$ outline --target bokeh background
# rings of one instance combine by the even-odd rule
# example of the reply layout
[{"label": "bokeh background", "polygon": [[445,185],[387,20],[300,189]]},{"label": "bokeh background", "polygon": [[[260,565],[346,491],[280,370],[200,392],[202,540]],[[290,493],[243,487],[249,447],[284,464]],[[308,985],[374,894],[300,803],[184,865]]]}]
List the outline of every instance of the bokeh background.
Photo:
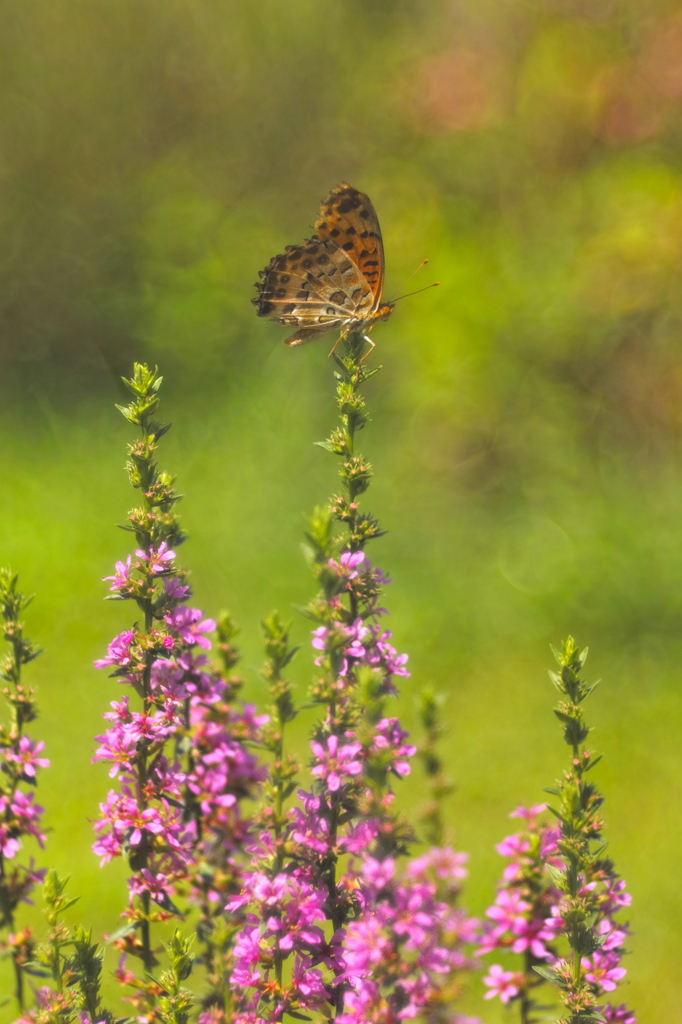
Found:
[{"label": "bokeh background", "polygon": [[[158,363],[164,374],[164,413],[174,423],[161,462],[177,475],[197,603],[208,615],[228,606],[240,624],[247,694],[263,699],[259,622],[274,606],[293,618],[292,636],[306,648],[309,625],[292,610],[313,592],[300,549],[305,514],[335,490],[335,461],[311,443],[326,436],[335,417],[327,340],[293,351],[281,345],[285,330],[255,317],[250,301],[257,272],[275,253],[307,236],[327,189],[345,178],[371,195],[382,222],[387,259],[386,298],[439,278],[440,288],[401,302],[390,322],[375,329],[373,363],[384,367],[367,392],[373,422],[362,441],[377,473],[367,504],[390,531],[375,547],[374,558],[395,580],[387,597],[397,648],[408,651],[413,674],[401,699],[401,714],[414,722],[414,692],[427,681],[444,692],[448,769],[457,786],[447,810],[458,845],[472,854],[466,903],[479,914],[490,900],[499,865],[493,846],[511,828],[506,815],[518,804],[539,802],[565,762],[549,684],[550,646],[570,632],[591,648],[588,675],[603,678],[589,705],[612,854],[634,897],[632,951],[622,995],[644,1021],[675,1021],[682,998],[680,862],[682,545],[680,443],[682,424],[682,4],[666,0],[298,0],[239,3],[222,0],[9,0],[0,10],[0,435],[2,442],[0,556],[38,596],[26,616],[28,632],[46,650],[29,677],[39,688],[42,715],[32,734],[47,739],[52,764],[39,789],[53,831],[41,860],[71,874],[77,919],[92,922],[97,934],[115,930],[125,893],[121,866],[100,870],[90,850],[89,824],[109,784],[104,770],[89,763],[115,684],[90,666],[131,617],[130,606],[103,602],[105,577],[129,541],[115,526],[134,502],[122,468],[129,431],[114,407],[133,359]],[[474,981],[469,1009],[494,1024],[502,1009],[481,1003],[481,979]],[[306,649],[292,670],[303,692],[312,670]],[[418,806],[421,783],[406,783],[406,803]],[[407,280],[425,256],[431,265]]]}]

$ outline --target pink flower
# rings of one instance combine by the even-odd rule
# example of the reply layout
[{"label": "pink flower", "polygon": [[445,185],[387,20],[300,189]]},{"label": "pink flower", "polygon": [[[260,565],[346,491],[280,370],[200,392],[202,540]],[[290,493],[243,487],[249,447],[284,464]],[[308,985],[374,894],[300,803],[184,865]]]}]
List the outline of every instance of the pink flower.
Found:
[{"label": "pink flower", "polygon": [[561,869],[563,862],[558,858],[552,855],[556,854],[558,847],[558,843],[561,837],[560,829],[556,828],[548,828],[541,834],[540,854],[542,858],[551,864]]},{"label": "pink flower", "polygon": [[388,642],[392,636],[391,631],[387,630],[376,636],[374,650],[370,652],[367,662],[375,668],[383,668],[388,675],[397,675],[408,679],[410,675],[405,666],[408,660],[408,654],[398,654],[395,648]]},{"label": "pink flower", "polygon": [[6,762],[14,762],[22,765],[24,775],[30,778],[35,778],[36,774],[36,767],[49,767],[50,763],[48,759],[35,756],[44,749],[45,745],[43,741],[33,742],[26,736],[22,736],[19,741],[18,750],[8,749],[6,756]]},{"label": "pink flower", "polygon": [[360,976],[365,972],[372,972],[375,967],[384,961],[389,962],[393,955],[393,945],[386,935],[378,918],[374,916],[367,916],[349,923],[345,936],[343,958],[349,976]]},{"label": "pink flower", "polygon": [[112,586],[108,589],[115,592],[124,588],[129,582],[129,577],[131,566],[131,556],[128,555],[126,562],[117,561],[115,565],[116,573],[112,576],[103,577],[103,581],[112,581]]},{"label": "pink flower", "polygon": [[411,861],[407,868],[406,873],[408,877],[418,877],[425,874],[431,868],[439,879],[460,880],[466,878],[468,873],[465,865],[468,859],[468,854],[455,852],[451,847],[441,848],[433,847],[422,856]]},{"label": "pink flower", "polygon": [[340,556],[341,565],[348,571],[353,573],[353,576],[357,576],[357,572],[354,572],[355,568],[363,565],[366,559],[366,554],[362,551],[351,552],[347,551]]},{"label": "pink flower", "polygon": [[536,817],[547,809],[548,804],[537,804],[530,807],[526,808],[521,805],[509,814],[509,818],[521,818],[526,821],[529,827],[534,826]]},{"label": "pink flower", "polygon": [[395,875],[395,860],[391,857],[386,857],[383,861],[372,857],[367,857],[364,862],[363,869],[363,876],[367,882],[378,889],[384,889]]},{"label": "pink flower", "polygon": [[363,769],[363,763],[356,759],[362,748],[359,743],[346,744],[339,747],[339,737],[333,734],[327,738],[326,747],[316,741],[312,741],[310,745],[318,763],[313,766],[312,775],[325,781],[330,792],[337,792],[342,785],[344,777],[360,775]]},{"label": "pink flower", "polygon": [[381,752],[390,757],[392,771],[399,776],[407,776],[410,772],[409,758],[415,754],[417,748],[411,744],[406,744],[402,741],[409,736],[400,726],[397,718],[379,720],[375,728],[376,732],[372,749],[373,753]]},{"label": "pink flower", "polygon": [[360,854],[367,850],[376,840],[380,828],[378,820],[361,819],[346,826],[345,835],[340,836],[338,843],[340,849],[353,854]]},{"label": "pink flower", "polygon": [[511,948],[513,952],[520,953],[529,950],[536,959],[542,959],[551,957],[545,946],[543,941],[550,941],[555,937],[553,931],[545,927],[545,920],[540,918],[534,918],[530,920],[519,918],[512,923],[512,931],[517,938],[513,941]]},{"label": "pink flower", "polygon": [[299,1005],[305,1008],[316,1010],[321,1010],[327,1007],[329,1002],[329,989],[325,983],[322,971],[313,967],[310,957],[300,956],[295,961],[292,974],[292,989],[296,996]]},{"label": "pink flower", "polygon": [[333,559],[329,559],[329,567],[342,579],[346,581],[346,589],[351,590],[351,581],[358,577],[358,567],[362,566],[366,559],[365,553],[361,551],[353,552],[347,552],[342,553],[338,562]]},{"label": "pink flower", "polygon": [[627,973],[626,969],[619,966],[619,957],[612,952],[604,953],[596,952],[590,957],[581,959],[582,965],[585,970],[585,979],[599,986],[604,991],[614,991],[618,983]]},{"label": "pink flower", "polygon": [[637,1019],[634,1013],[627,1008],[624,1003],[616,1008],[609,1003],[604,1006],[598,1008],[604,1017],[607,1024],[637,1024]]},{"label": "pink flower", "polygon": [[0,852],[5,859],[13,859],[21,848],[21,843],[14,837],[10,835],[10,831],[8,827],[4,825],[0,825]]},{"label": "pink flower", "polygon": [[[140,812],[133,821],[133,829],[129,836],[128,840],[131,846],[135,846],[140,844],[142,840],[144,830],[153,834],[158,834],[163,832],[163,826],[156,808],[148,808]],[[120,827],[124,827],[126,824],[125,820],[119,819],[116,824]]]},{"label": "pink flower", "polygon": [[518,858],[529,850],[530,845],[529,840],[519,833],[507,837],[494,847],[501,856]]},{"label": "pink flower", "polygon": [[129,665],[131,661],[131,656],[130,649],[133,643],[135,635],[134,630],[125,630],[111,641],[108,647],[108,651],[105,658],[94,661],[94,667],[99,668],[111,666],[125,667]]},{"label": "pink flower", "polygon": [[169,567],[163,564],[173,560],[176,556],[175,551],[169,549],[165,541],[162,541],[156,551],[151,545],[148,553],[140,549],[135,551],[136,556],[148,562],[148,571],[151,575],[166,571]]},{"label": "pink flower", "polygon": [[124,727],[119,726],[115,729],[109,730],[104,734],[96,737],[100,744],[93,757],[93,762],[99,761],[112,762],[112,767],[109,772],[110,777],[115,777],[121,769],[126,770],[131,770],[136,751],[136,745],[129,731]]},{"label": "pink flower", "polygon": [[261,977],[261,972],[258,967],[261,953],[260,948],[260,929],[255,925],[246,925],[237,935],[233,951],[235,965],[230,978],[231,987],[244,988],[257,986]]},{"label": "pink flower", "polygon": [[181,606],[167,612],[164,618],[170,627],[179,634],[183,642],[190,645],[197,644],[204,649],[208,650],[212,647],[210,640],[200,634],[214,631],[216,627],[215,621],[211,619],[202,620],[202,612],[197,609],[190,609],[185,606]]},{"label": "pink flower", "polygon": [[600,935],[605,937],[601,947],[601,951],[612,951],[623,947],[629,933],[627,926],[618,926],[607,917],[600,921],[597,929]]},{"label": "pink flower", "polygon": [[348,640],[351,642],[345,647],[345,652],[349,657],[360,658],[364,657],[366,650],[363,642],[370,632],[368,628],[363,625],[362,620],[359,618],[353,622],[352,627],[347,627]]},{"label": "pink flower", "polygon": [[625,891],[626,883],[623,879],[616,880],[613,876],[607,881],[603,898],[603,910],[612,914],[616,909],[630,906],[632,902],[632,896]]},{"label": "pink flower", "polygon": [[506,971],[499,965],[493,964],[490,968],[487,976],[483,977],[483,983],[490,988],[485,994],[483,998],[490,999],[498,996],[504,1004],[508,1003],[519,993],[522,977],[518,972]]},{"label": "pink flower", "polygon": [[167,596],[174,601],[184,601],[190,594],[190,587],[183,584],[177,576],[171,576],[164,579],[164,589]]},{"label": "pink flower", "polygon": [[530,908],[530,904],[522,898],[519,892],[514,889],[503,889],[498,894],[495,902],[486,912],[486,916],[507,928],[512,928],[517,920],[525,920],[524,915]]},{"label": "pink flower", "polygon": [[326,626],[320,626],[312,632],[313,639],[312,644],[313,648],[320,650],[324,650],[326,645],[326,641],[330,631]]},{"label": "pink flower", "polygon": [[147,868],[143,868],[128,880],[128,887],[131,895],[138,896],[147,891],[155,902],[162,904],[166,901],[173,890],[168,876],[162,873],[154,873]]},{"label": "pink flower", "polygon": [[329,822],[322,818],[316,813],[306,813],[295,806],[292,810],[292,839],[306,849],[314,851],[323,856],[330,853]]},{"label": "pink flower", "polygon": [[10,809],[23,833],[33,835],[42,848],[46,837],[39,829],[40,819],[44,812],[44,807],[34,803],[34,792],[26,794],[17,789],[11,798]]}]

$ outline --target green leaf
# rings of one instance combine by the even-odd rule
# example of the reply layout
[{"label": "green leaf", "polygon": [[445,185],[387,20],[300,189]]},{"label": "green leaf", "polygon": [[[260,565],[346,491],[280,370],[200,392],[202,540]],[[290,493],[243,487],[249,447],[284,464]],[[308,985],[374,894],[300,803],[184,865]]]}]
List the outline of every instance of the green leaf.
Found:
[{"label": "green leaf", "polygon": [[124,406],[116,404],[114,405],[122,415],[128,420],[135,425],[139,425],[139,418],[134,410],[134,406]]},{"label": "green leaf", "polygon": [[558,977],[556,973],[552,968],[537,965],[532,967],[535,972],[546,980],[560,988],[565,988],[566,986]]},{"label": "green leaf", "polygon": [[554,885],[562,891],[565,891],[567,878],[566,872],[547,863],[546,869]]},{"label": "green leaf", "polygon": [[113,933],[109,935],[108,940],[111,944],[119,939],[124,938],[131,934],[141,927],[141,922],[137,922],[127,923],[122,926]]}]

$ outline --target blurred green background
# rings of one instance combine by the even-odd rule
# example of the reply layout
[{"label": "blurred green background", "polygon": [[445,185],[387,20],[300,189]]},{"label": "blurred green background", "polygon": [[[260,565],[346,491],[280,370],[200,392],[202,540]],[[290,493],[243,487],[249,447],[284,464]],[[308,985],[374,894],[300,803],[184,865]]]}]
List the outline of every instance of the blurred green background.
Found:
[{"label": "blurred green background", "polygon": [[[134,502],[122,468],[129,431],[114,407],[133,359],[158,363],[165,376],[163,412],[174,423],[160,461],[178,477],[197,603],[208,614],[229,606],[240,625],[248,695],[261,701],[259,621],[275,606],[293,617],[293,638],[306,646],[309,625],[291,609],[310,598],[313,587],[299,549],[306,513],[336,489],[334,460],[311,443],[326,436],[335,418],[328,339],[295,351],[280,344],[286,330],[254,316],[252,283],[273,254],[309,235],[321,197],[343,178],[369,193],[381,218],[387,259],[386,299],[437,277],[442,287],[399,304],[391,321],[376,328],[371,363],[384,369],[366,390],[373,422],[362,441],[377,473],[367,504],[390,532],[374,547],[374,558],[395,580],[387,596],[397,647],[409,651],[412,674],[400,703],[406,722],[414,721],[414,691],[428,681],[446,693],[448,770],[458,786],[448,809],[457,843],[472,856],[467,904],[481,914],[501,866],[492,846],[511,829],[508,811],[540,800],[565,763],[548,676],[550,645],[570,632],[592,649],[588,675],[604,680],[589,704],[612,854],[634,897],[632,951],[622,995],[644,1022],[679,1018],[682,897],[675,881],[680,862],[680,724],[682,315],[682,4],[663,0],[288,0],[243,4],[214,0],[9,0],[0,10],[0,429],[2,462],[0,561],[11,564],[37,600],[26,615],[28,632],[46,651],[29,676],[39,687],[42,715],[32,734],[46,738],[52,763],[39,788],[53,832],[41,860],[71,874],[77,917],[112,933],[125,896],[121,866],[100,869],[90,850],[90,825],[110,781],[90,760],[103,713],[120,690],[91,664],[131,618],[131,606],[105,603],[103,578],[129,547],[115,526]],[[477,978],[468,1008],[492,1024],[503,1018],[500,1007],[483,1004]],[[305,652],[293,668],[302,693],[311,673]],[[406,783],[407,803],[419,804],[421,783]],[[409,275],[425,256],[431,265],[408,285]]]}]

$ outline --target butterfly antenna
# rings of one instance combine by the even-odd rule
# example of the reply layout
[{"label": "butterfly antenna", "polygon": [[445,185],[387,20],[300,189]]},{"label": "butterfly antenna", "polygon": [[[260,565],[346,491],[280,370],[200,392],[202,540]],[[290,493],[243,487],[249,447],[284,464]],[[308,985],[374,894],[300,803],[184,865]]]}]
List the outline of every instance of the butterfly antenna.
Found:
[{"label": "butterfly antenna", "polygon": [[409,293],[400,296],[390,301],[388,305],[392,305],[396,302],[406,297],[418,294],[433,287],[439,286],[440,282],[432,282],[432,283],[424,287]]},{"label": "butterfly antenna", "polygon": [[425,257],[408,278],[407,281],[411,280],[422,267],[429,263],[429,259]]}]

